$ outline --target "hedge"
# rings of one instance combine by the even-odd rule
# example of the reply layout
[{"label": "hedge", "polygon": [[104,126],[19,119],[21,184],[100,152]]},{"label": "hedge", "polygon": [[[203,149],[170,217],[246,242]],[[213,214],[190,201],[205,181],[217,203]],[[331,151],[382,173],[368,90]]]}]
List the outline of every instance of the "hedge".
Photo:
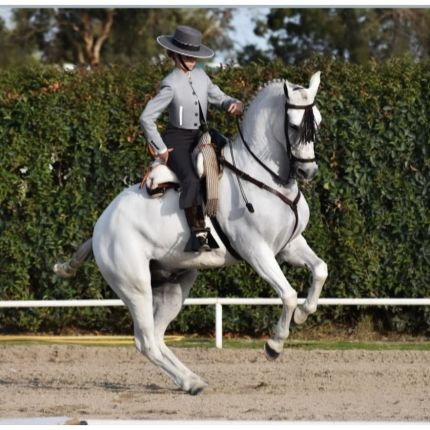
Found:
[{"label": "hedge", "polygon": [[[329,275],[321,297],[429,297],[429,204],[430,68],[428,62],[416,63],[401,59],[361,66],[315,58],[295,68],[275,62],[207,71],[225,92],[248,102],[263,82],[282,77],[307,86],[310,76],[321,69],[322,79],[317,101],[323,120],[316,149],[319,167],[318,177],[302,188],[311,208],[311,217],[305,236],[312,247],[328,263]],[[155,93],[159,79],[168,72],[170,64],[142,65],[131,67],[112,67],[67,72],[55,67],[44,66],[3,70],[0,79],[0,300],[115,298],[102,278],[93,260],[89,260],[74,279],[63,280],[53,276],[52,267],[57,260],[67,259],[79,244],[90,237],[95,221],[114,196],[127,186],[139,181],[148,162],[144,139],[140,132],[138,118],[146,103]],[[1,310],[0,331],[51,331],[79,330],[131,332],[131,318],[123,308]],[[308,323],[315,325],[328,321],[353,325],[365,316],[372,319],[377,329],[422,334],[430,334],[430,310],[426,308],[393,308],[321,307]],[[275,292],[248,266],[242,263],[232,268],[202,271],[190,296],[275,297]],[[279,314],[279,307],[235,307],[225,308],[224,330],[240,334],[258,335],[269,333]],[[214,327],[213,307],[186,307],[171,327],[172,331],[210,333]],[[292,269],[286,265],[282,268],[301,297],[309,289],[310,273],[302,269]],[[236,133],[234,119],[212,108],[209,121],[229,137]]]}]

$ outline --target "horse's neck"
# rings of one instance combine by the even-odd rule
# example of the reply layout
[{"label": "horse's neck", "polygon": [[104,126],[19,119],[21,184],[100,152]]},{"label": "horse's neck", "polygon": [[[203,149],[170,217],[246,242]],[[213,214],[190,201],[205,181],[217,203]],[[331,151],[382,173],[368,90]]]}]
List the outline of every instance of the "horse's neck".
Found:
[{"label": "horse's neck", "polygon": [[[276,111],[265,104],[263,99],[252,104],[248,110],[241,125],[243,137],[257,158],[276,174],[286,179],[287,157],[284,143],[278,141],[275,136],[279,134],[279,129],[276,134],[274,127],[283,127],[283,120],[282,113]],[[273,178],[253,157],[246,148],[239,133],[234,142],[234,155],[239,167],[245,169],[248,174],[262,180],[269,185],[273,183]]]}]

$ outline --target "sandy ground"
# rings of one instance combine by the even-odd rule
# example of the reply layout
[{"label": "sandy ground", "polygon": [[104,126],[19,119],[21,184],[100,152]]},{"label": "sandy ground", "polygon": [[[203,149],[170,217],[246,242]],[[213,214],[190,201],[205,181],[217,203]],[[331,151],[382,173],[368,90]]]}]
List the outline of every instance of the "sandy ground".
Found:
[{"label": "sandy ground", "polygon": [[217,420],[392,421],[430,421],[430,352],[408,351],[312,351],[289,349],[275,362],[266,361],[263,351],[258,350],[174,349],[175,353],[196,372],[209,382],[209,387],[199,396],[191,396],[178,390],[172,382],[132,347],[87,347],[68,345],[17,345],[2,345],[0,349],[0,417],[24,417],[63,416],[87,418],[162,420]]}]

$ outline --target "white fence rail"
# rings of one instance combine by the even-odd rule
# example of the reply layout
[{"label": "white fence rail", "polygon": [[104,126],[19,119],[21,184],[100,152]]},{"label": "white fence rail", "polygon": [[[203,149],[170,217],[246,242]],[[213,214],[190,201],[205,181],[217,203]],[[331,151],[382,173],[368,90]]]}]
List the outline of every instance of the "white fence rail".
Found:
[{"label": "white fence rail", "polygon": [[[215,306],[215,321],[216,343],[216,348],[222,348],[222,305],[282,305],[281,299],[277,298],[189,298],[185,300],[185,305],[211,305]],[[320,298],[317,305],[348,306],[430,306],[430,298],[404,298],[400,299],[386,298],[344,298],[340,299],[332,298]],[[37,300],[27,301],[23,300],[11,301],[0,301],[0,308],[27,308],[50,307],[92,307],[115,306],[124,306],[123,301],[116,299],[110,300]],[[306,299],[298,299],[298,304],[302,304]]]}]

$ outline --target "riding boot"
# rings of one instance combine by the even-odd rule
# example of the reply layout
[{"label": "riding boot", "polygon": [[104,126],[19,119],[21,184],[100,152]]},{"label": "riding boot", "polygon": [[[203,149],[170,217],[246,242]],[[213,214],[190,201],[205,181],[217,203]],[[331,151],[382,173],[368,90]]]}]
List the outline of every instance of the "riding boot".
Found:
[{"label": "riding boot", "polygon": [[211,250],[208,240],[208,235],[209,229],[205,225],[205,221],[202,206],[193,206],[185,209],[185,213],[187,221],[191,231],[191,236],[185,248],[185,252],[202,252]]}]

